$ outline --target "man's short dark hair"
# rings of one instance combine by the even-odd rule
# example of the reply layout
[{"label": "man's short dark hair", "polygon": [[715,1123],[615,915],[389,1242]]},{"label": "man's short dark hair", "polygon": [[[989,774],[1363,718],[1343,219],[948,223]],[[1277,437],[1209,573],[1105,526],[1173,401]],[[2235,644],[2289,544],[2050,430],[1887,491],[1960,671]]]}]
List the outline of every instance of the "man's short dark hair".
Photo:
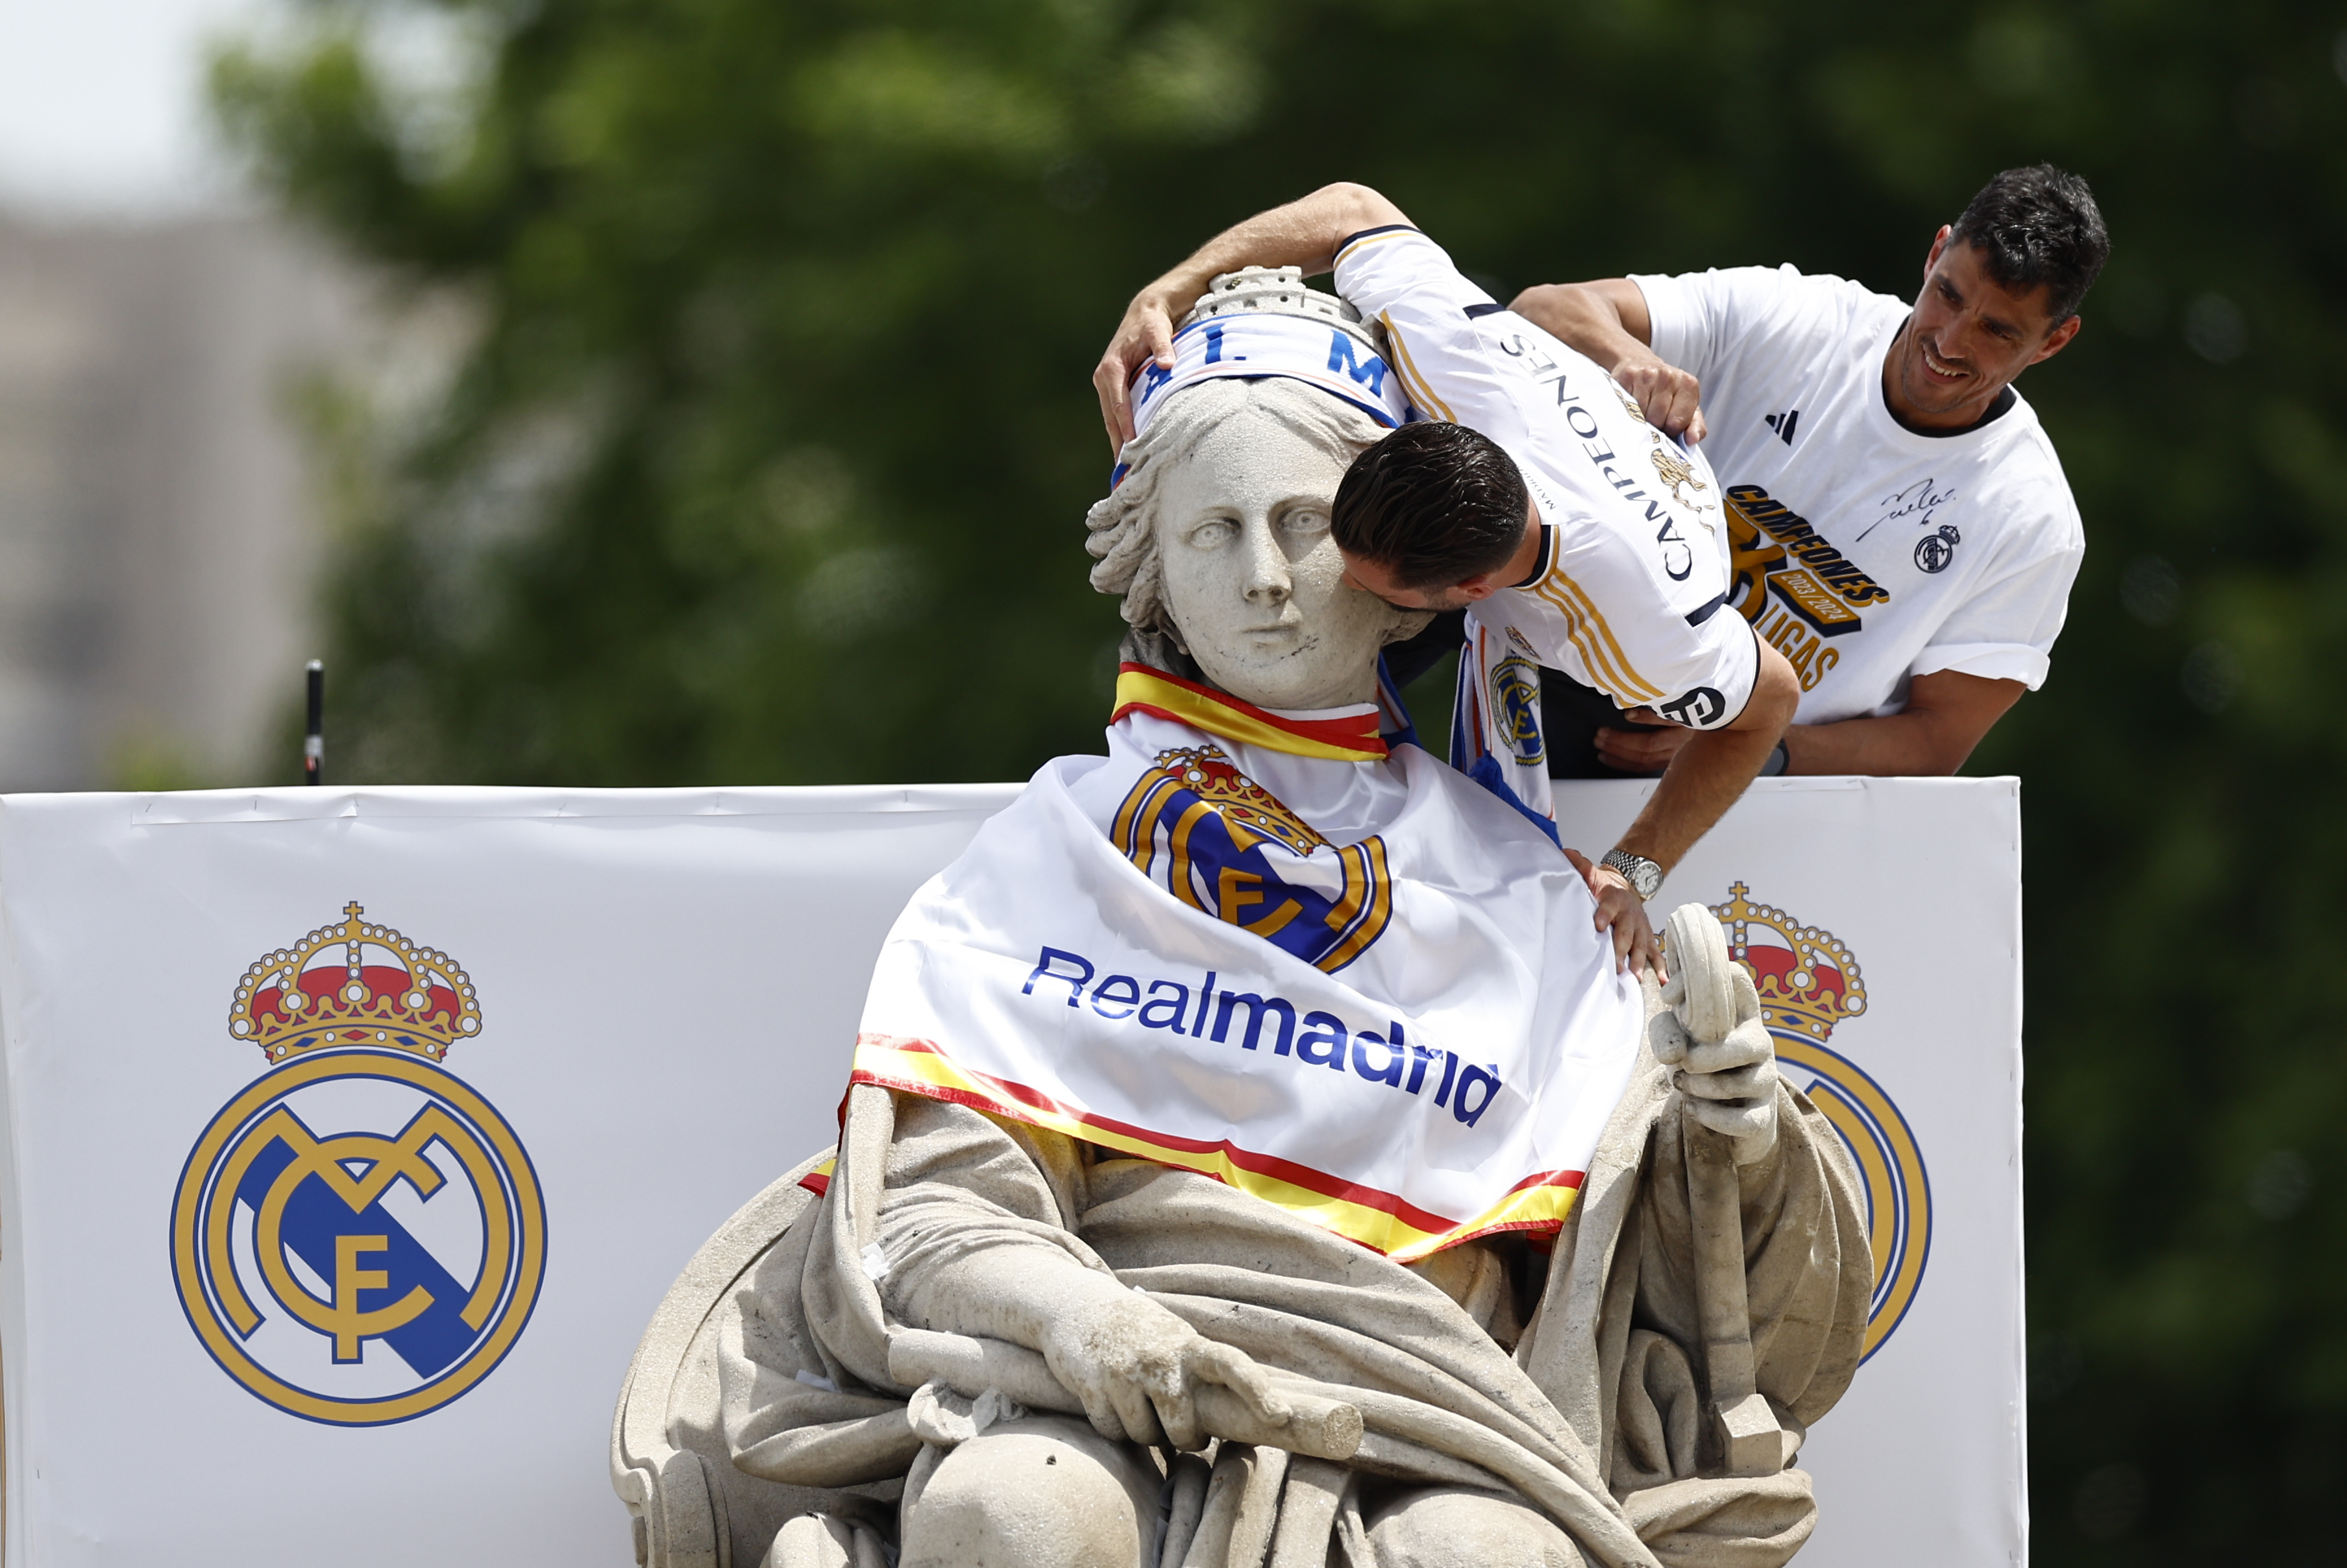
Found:
[{"label": "man's short dark hair", "polygon": [[2108,257],[2109,241],[2104,220],[2086,180],[2047,164],[2002,171],[1974,196],[1953,226],[1952,240],[1968,242],[1982,251],[1989,274],[2003,287],[2024,293],[2046,285],[2050,321],[2057,325],[2073,315]]},{"label": "man's short dark hair", "polygon": [[1447,588],[1504,566],[1522,543],[1529,506],[1527,487],[1513,460],[1491,440],[1460,425],[1419,422],[1402,426],[1362,452],[1351,464],[1337,493],[1331,517],[1333,537],[1345,552],[1378,563],[1406,589]]}]

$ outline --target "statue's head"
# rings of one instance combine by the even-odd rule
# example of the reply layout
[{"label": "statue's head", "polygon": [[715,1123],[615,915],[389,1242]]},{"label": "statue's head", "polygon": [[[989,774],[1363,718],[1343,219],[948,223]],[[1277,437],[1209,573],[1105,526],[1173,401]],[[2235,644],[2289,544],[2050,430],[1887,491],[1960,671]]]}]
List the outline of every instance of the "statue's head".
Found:
[{"label": "statue's head", "polygon": [[1387,431],[1357,403],[1286,374],[1201,379],[1164,395],[1122,456],[1123,481],[1088,516],[1095,588],[1122,596],[1122,612],[1133,630],[1127,650],[1144,661],[1174,669],[1186,659],[1216,687],[1257,706],[1296,711],[1372,701],[1378,651],[1423,627],[1428,615],[1398,608],[1345,583],[1345,563],[1328,530],[1332,501],[1350,461]]}]

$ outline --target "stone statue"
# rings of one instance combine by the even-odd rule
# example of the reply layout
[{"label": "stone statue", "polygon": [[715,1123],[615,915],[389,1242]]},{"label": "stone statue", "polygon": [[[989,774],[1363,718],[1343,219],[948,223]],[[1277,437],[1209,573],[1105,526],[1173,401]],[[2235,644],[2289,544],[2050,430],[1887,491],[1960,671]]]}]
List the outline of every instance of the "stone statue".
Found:
[{"label": "stone statue", "polygon": [[[976,1100],[862,1069],[889,1048],[867,1033],[829,1184],[746,1264],[704,1328],[718,1391],[709,1434],[738,1473],[794,1490],[765,1568],[866,1568],[894,1545],[899,1568],[1006,1564],[1174,1568],[1593,1563],[1768,1568],[1791,1558],[1816,1518],[1809,1479],[1789,1461],[1855,1370],[1872,1278],[1866,1228],[1848,1154],[1820,1114],[1778,1077],[1752,984],[1730,961],[1718,923],[1692,904],[1671,919],[1669,985],[1620,983],[1630,1010],[1586,1172],[1548,1225],[1496,1225],[1456,1245],[1369,1243],[1207,1173],[1128,1153],[1113,1133],[976,1109]],[[1367,412],[1296,376],[1205,379],[1173,393],[1126,452],[1122,485],[1090,516],[1095,586],[1122,595],[1129,661],[1315,735],[1375,698],[1377,651],[1421,619],[1346,586],[1327,518],[1347,463],[1380,433]],[[1348,1091],[1389,1063],[1378,1094],[1461,1139],[1522,1074],[1363,1028],[1318,1056],[1286,1023],[1329,1017],[1233,986],[1207,1039],[1266,1083],[1327,1059]],[[1255,871],[1225,870],[1218,919],[1292,945],[1300,986],[1333,970],[1302,866],[1346,853],[1342,789],[1322,804],[1256,796]],[[999,1016],[1104,1030],[1143,999],[1139,981],[1047,947],[1026,982]],[[1564,863],[1522,819],[1412,747],[1381,762],[1337,764],[1363,788],[1408,774],[1411,807]],[[1399,964],[1438,923],[1403,898],[1384,938]],[[1191,1013],[1186,987],[1166,1034],[1208,1035],[1212,974]],[[1528,968],[1526,985],[1563,984],[1553,962]],[[1586,928],[1550,940],[1603,944]]]}]

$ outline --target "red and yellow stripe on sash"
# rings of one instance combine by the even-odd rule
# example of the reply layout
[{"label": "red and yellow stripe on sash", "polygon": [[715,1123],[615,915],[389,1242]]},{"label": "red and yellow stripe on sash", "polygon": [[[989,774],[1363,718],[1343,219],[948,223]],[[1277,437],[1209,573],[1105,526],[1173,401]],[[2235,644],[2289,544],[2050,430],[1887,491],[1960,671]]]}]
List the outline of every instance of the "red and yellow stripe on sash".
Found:
[{"label": "red and yellow stripe on sash", "polygon": [[1584,1173],[1570,1171],[1535,1173],[1523,1178],[1480,1214],[1460,1223],[1419,1208],[1397,1196],[1225,1141],[1202,1142],[1141,1128],[1071,1107],[1037,1090],[963,1067],[928,1040],[866,1034],[859,1037],[852,1081],[959,1104],[1153,1162],[1208,1175],[1394,1260],[1408,1264],[1472,1238],[1506,1232],[1557,1235],[1574,1201]]},{"label": "red and yellow stripe on sash", "polygon": [[1224,738],[1299,755],[1350,762],[1373,762],[1385,760],[1389,750],[1378,733],[1378,713],[1372,705],[1357,713],[1325,719],[1299,720],[1283,717],[1204,686],[1138,663],[1127,662],[1121,664],[1112,723],[1134,711],[1150,712]]}]

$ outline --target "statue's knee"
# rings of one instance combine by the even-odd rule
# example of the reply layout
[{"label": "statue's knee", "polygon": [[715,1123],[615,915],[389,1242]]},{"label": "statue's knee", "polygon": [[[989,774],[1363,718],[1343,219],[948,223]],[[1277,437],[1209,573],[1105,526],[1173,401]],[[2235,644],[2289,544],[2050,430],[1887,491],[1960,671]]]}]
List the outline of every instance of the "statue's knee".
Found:
[{"label": "statue's knee", "polygon": [[823,1514],[807,1514],[793,1519],[783,1526],[763,1561],[761,1568],[854,1568],[854,1544],[852,1528],[843,1521]]},{"label": "statue's knee", "polygon": [[1484,1492],[1451,1488],[1429,1488],[1401,1491],[1379,1504],[1366,1522],[1378,1568],[1583,1568],[1583,1559],[1571,1539],[1549,1519],[1525,1503]]},{"label": "statue's knee", "polygon": [[904,1508],[900,1568],[1138,1568],[1154,1529],[1161,1481],[1142,1450],[1102,1439],[1085,1422],[1055,1417],[1033,1416],[1000,1424],[944,1454]]}]

